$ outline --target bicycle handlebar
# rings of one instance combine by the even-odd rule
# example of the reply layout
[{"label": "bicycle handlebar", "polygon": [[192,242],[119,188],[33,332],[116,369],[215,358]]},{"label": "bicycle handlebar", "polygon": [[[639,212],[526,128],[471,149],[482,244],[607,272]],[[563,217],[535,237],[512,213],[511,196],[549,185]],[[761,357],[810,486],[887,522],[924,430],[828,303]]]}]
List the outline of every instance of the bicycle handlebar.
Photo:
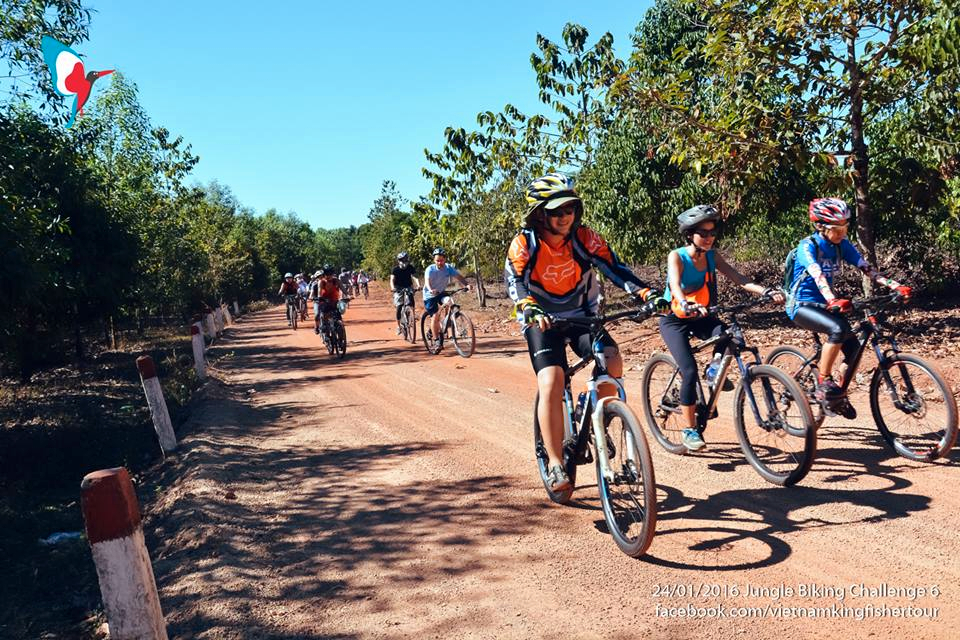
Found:
[{"label": "bicycle handlebar", "polygon": [[858,310],[876,306],[883,306],[900,301],[903,297],[895,292],[876,295],[856,300],[851,301],[853,309]]},{"label": "bicycle handlebar", "polygon": [[772,295],[763,295],[754,300],[749,300],[745,302],[733,305],[728,305],[724,306],[718,305],[714,305],[707,308],[709,314],[727,315],[735,314],[765,303],[773,301]]},{"label": "bicycle handlebar", "polygon": [[582,318],[572,318],[558,317],[547,313],[547,317],[553,325],[560,325],[564,324],[589,327],[601,325],[623,319],[628,319],[638,322],[642,322],[655,314],[657,310],[657,302],[651,300],[638,307],[624,311],[606,315]]}]

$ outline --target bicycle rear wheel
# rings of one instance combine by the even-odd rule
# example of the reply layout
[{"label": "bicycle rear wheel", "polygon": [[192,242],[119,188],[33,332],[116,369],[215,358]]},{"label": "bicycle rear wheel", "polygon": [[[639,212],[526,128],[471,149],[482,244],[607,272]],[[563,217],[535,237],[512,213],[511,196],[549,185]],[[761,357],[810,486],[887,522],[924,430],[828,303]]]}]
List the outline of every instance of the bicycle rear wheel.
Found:
[{"label": "bicycle rear wheel", "polygon": [[[570,451],[568,447],[564,446],[563,459],[564,467],[569,478],[571,485],[569,489],[557,492],[551,489],[548,474],[548,455],[541,434],[538,416],[539,392],[534,403],[534,443],[539,475],[550,500],[559,504],[565,504],[569,502],[574,491],[577,468],[574,452]],[[572,439],[572,434],[564,434],[566,440]]]},{"label": "bicycle rear wheel", "polygon": [[416,320],[414,316],[413,310],[409,305],[404,305],[401,309],[401,327],[402,325],[404,339],[413,344],[416,344]]},{"label": "bicycle rear wheel", "polygon": [[[780,486],[790,486],[804,478],[813,463],[816,447],[816,428],[809,404],[802,389],[792,377],[775,366],[762,364],[750,367],[748,375],[741,379],[734,393],[734,422],[741,447],[749,463],[765,480]],[[748,385],[753,398],[752,403],[747,393]]]},{"label": "bicycle rear wheel", "polygon": [[471,357],[474,352],[476,343],[476,337],[472,320],[458,309],[451,318],[450,330],[455,348],[460,355],[465,358]]},{"label": "bicycle rear wheel", "polygon": [[870,404],[874,419],[884,439],[899,455],[912,460],[929,462],[948,453],[957,440],[958,416],[956,403],[949,386],[934,366],[917,356],[897,353],[875,370],[870,385]]},{"label": "bicycle rear wheel", "polygon": [[676,454],[687,453],[687,448],[682,442],[683,421],[680,411],[680,384],[682,379],[678,368],[673,358],[666,354],[654,354],[647,362],[644,369],[642,381],[643,412],[649,428],[654,437],[661,446],[669,452]]},{"label": "bicycle rear wheel", "polygon": [[656,520],[656,488],[652,458],[638,419],[628,405],[618,400],[607,400],[603,406],[604,431],[607,438],[607,453],[609,466],[613,473],[612,482],[603,476],[599,452],[596,458],[597,480],[604,516],[609,530],[619,548],[630,557],[639,557],[647,550],[654,536]]},{"label": "bicycle rear wheel", "polygon": [[776,366],[784,370],[795,379],[806,394],[811,407],[811,411],[816,427],[819,429],[825,419],[825,415],[823,407],[815,397],[817,377],[814,366],[804,364],[811,357],[800,349],[792,346],[782,346],[774,349],[766,356],[765,363]]},{"label": "bicycle rear wheel", "polygon": [[[440,335],[436,339],[432,339],[431,320],[428,314],[424,312],[421,317],[420,323],[421,333],[421,338],[428,353],[435,355],[441,352],[443,344],[443,339],[442,330]],[[443,326],[441,318],[441,328]],[[428,331],[430,334],[428,337]]]}]

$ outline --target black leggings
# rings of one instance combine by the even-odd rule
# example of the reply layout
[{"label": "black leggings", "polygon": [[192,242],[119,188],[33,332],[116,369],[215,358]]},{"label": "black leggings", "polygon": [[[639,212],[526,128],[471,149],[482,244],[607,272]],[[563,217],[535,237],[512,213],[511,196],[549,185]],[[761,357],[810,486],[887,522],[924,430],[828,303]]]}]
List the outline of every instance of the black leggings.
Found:
[{"label": "black leggings", "polygon": [[819,307],[800,305],[793,320],[798,327],[817,333],[828,334],[827,342],[831,344],[841,344],[845,362],[849,362],[860,347],[859,342],[849,323],[844,317],[829,312]]},{"label": "black leggings", "polygon": [[[681,405],[696,405],[696,387],[699,376],[697,365],[690,344],[689,337],[691,333],[702,340],[719,335],[726,329],[726,325],[714,316],[692,319],[682,319],[670,313],[660,319],[660,333],[670,352],[677,364],[681,374],[680,399]],[[730,340],[726,339],[718,342],[714,349],[714,353],[722,353]]]}]

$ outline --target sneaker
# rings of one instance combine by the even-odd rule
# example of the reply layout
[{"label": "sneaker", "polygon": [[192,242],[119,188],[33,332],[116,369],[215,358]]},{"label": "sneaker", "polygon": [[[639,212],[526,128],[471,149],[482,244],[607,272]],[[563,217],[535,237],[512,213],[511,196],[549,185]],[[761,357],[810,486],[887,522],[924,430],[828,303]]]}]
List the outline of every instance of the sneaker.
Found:
[{"label": "sneaker", "polygon": [[682,431],[682,442],[687,449],[691,451],[696,451],[706,447],[705,443],[701,435],[697,429],[693,428],[689,428]]},{"label": "sneaker", "polygon": [[835,409],[836,413],[849,420],[857,419],[857,411],[849,401],[847,398],[842,398]]},{"label": "sneaker", "polygon": [[396,335],[401,335],[403,332],[402,327],[398,326],[396,329]]},{"label": "sneaker", "polygon": [[551,491],[556,492],[564,491],[571,488],[571,483],[569,477],[561,465],[555,465],[548,471],[548,477]]},{"label": "sneaker", "polygon": [[825,377],[818,381],[815,392],[816,398],[822,402],[832,403],[844,398],[844,393],[841,387],[834,381],[832,377]]}]

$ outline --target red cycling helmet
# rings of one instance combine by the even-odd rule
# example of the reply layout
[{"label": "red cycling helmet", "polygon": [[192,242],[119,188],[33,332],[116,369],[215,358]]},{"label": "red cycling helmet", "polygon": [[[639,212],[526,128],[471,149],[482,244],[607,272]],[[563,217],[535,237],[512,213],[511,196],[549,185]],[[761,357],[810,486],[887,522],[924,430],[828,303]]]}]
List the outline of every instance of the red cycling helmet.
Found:
[{"label": "red cycling helmet", "polygon": [[838,224],[849,220],[850,216],[850,212],[848,206],[842,199],[836,198],[819,198],[811,201],[809,205],[809,217],[811,222],[823,224]]}]

